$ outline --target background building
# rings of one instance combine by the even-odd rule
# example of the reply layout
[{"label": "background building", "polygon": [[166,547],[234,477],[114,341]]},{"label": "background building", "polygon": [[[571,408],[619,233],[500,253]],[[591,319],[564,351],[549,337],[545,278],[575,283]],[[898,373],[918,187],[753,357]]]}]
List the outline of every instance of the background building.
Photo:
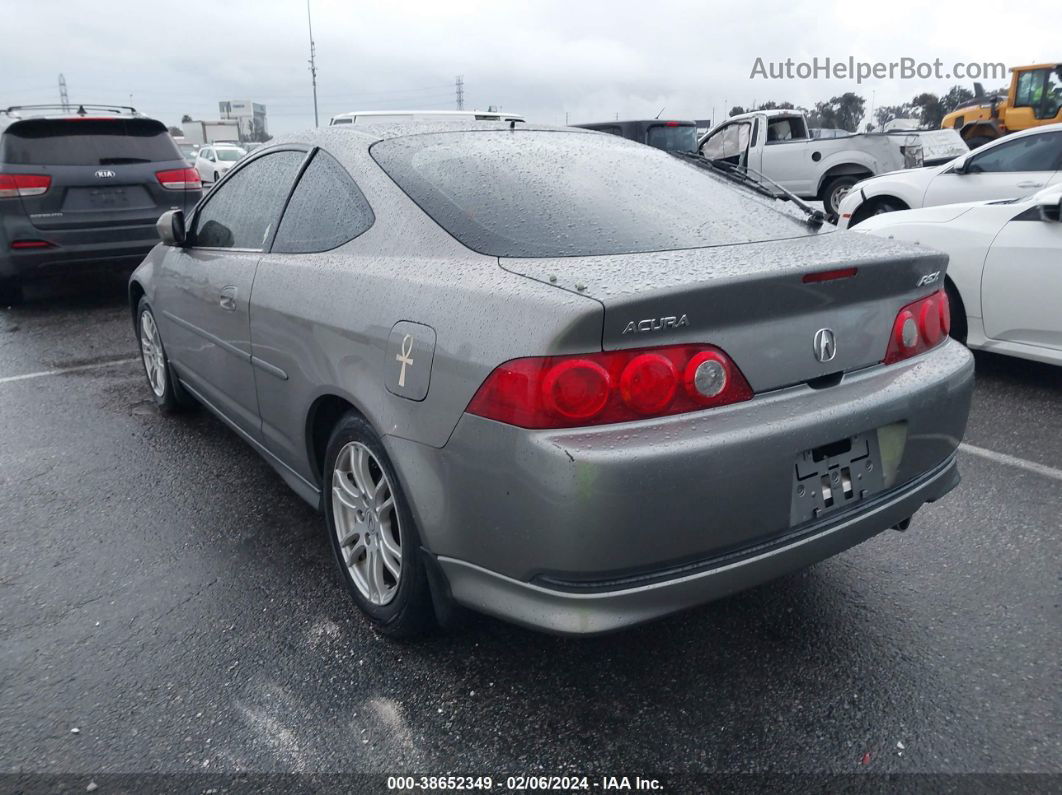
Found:
[{"label": "background building", "polygon": [[220,115],[222,119],[238,121],[239,135],[241,141],[260,142],[266,141],[269,137],[266,118],[266,107],[262,104],[248,100],[219,101]]}]

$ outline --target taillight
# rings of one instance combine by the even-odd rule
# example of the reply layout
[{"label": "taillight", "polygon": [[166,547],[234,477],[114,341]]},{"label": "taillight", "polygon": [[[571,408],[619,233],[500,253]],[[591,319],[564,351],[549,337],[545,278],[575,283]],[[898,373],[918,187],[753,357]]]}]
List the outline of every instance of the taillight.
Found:
[{"label": "taillight", "polygon": [[603,353],[515,359],[499,366],[486,379],[469,404],[467,412],[516,426],[537,429],[600,425],[684,413],[749,400],[754,394],[739,369],[722,350],[710,345],[683,345]]},{"label": "taillight", "polygon": [[946,338],[950,330],[950,308],[945,290],[941,290],[936,293],[907,305],[900,310],[894,323],[884,363],[891,364],[921,353],[937,345]]},{"label": "taillight", "polygon": [[172,190],[201,189],[201,183],[201,179],[197,171],[193,168],[178,169],[156,172],[156,176],[159,182],[164,188]]},{"label": "taillight", "polygon": [[12,174],[0,174],[0,198],[6,198],[29,197],[43,195],[50,188],[51,177],[44,175]]}]

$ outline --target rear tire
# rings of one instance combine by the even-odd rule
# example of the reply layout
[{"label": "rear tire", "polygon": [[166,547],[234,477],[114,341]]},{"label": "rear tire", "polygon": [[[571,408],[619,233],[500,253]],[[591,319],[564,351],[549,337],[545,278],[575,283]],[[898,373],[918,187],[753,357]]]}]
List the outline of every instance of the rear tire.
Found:
[{"label": "rear tire", "polygon": [[852,175],[842,175],[829,180],[824,187],[822,193],[822,199],[826,212],[836,217],[839,213],[839,205],[849,190],[863,178]]},{"label": "rear tire", "polygon": [[153,312],[145,297],[141,297],[138,304],[136,328],[137,340],[141,350],[141,359],[152,397],[162,413],[174,413],[193,406],[195,401],[183,388],[177,380],[169,363]]},{"label": "rear tire", "polygon": [[21,304],[23,299],[23,294],[21,282],[13,278],[0,280],[0,307],[15,306]]},{"label": "rear tire", "polygon": [[352,599],[379,632],[395,638],[411,638],[422,634],[435,625],[435,614],[418,532],[401,484],[378,435],[364,418],[351,410],[340,419],[333,430],[326,449],[323,480],[326,526],[336,562]]},{"label": "rear tire", "polygon": [[951,321],[950,336],[959,342],[966,344],[968,329],[966,315],[963,303],[953,283],[947,278],[945,285],[946,294],[949,302]]}]

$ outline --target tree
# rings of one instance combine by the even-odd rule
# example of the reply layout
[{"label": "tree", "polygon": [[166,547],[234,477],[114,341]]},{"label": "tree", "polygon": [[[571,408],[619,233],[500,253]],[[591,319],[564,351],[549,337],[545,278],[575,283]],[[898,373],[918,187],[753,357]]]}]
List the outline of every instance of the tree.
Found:
[{"label": "tree", "polygon": [[181,119],[181,123],[184,124],[189,123],[193,121],[192,117],[188,114],[187,113],[183,115]]},{"label": "tree", "polygon": [[777,103],[773,101],[768,101],[758,106],[757,110],[786,109],[795,109],[795,104],[788,102],[783,102]]},{"label": "tree", "polygon": [[921,120],[921,109],[909,103],[904,104],[878,107],[874,113],[874,120],[879,128],[891,121],[898,119],[913,118]]},{"label": "tree", "polygon": [[959,85],[954,85],[939,101],[942,116],[953,111],[969,102],[974,96],[971,91]]},{"label": "tree", "polygon": [[940,99],[934,94],[927,92],[915,96],[910,103],[920,109],[920,118],[923,127],[931,129],[939,128],[944,112],[942,108]]},{"label": "tree", "polygon": [[852,92],[847,92],[839,97],[831,98],[830,103],[835,109],[838,128],[852,132],[856,132],[864,115],[865,100],[861,97]]},{"label": "tree", "polygon": [[746,112],[744,108],[740,106],[735,106],[730,109],[729,116],[731,117],[743,114]]},{"label": "tree", "polygon": [[184,135],[183,130],[175,126],[169,126],[168,130],[171,136],[178,137],[183,137]]}]

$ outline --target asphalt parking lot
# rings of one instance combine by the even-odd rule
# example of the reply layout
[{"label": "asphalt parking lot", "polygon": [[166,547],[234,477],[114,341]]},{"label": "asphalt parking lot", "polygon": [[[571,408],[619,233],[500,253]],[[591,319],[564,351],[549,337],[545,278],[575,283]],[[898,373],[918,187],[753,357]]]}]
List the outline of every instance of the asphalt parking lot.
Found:
[{"label": "asphalt parking lot", "polygon": [[581,640],[551,638],[480,617],[416,645],[398,645],[375,635],[361,620],[340,584],[320,519],[246,446],[204,410],[175,418],[160,416],[149,399],[119,279],[34,295],[24,307],[0,310],[0,522],[4,550],[0,560],[0,763],[6,772],[361,771],[379,773],[651,773],[664,776],[693,771],[968,772],[1061,772],[1059,669],[1062,529],[1062,368],[978,354],[978,380],[958,491],[919,512],[907,533],[889,532],[806,571],[671,619],[609,637]]}]

